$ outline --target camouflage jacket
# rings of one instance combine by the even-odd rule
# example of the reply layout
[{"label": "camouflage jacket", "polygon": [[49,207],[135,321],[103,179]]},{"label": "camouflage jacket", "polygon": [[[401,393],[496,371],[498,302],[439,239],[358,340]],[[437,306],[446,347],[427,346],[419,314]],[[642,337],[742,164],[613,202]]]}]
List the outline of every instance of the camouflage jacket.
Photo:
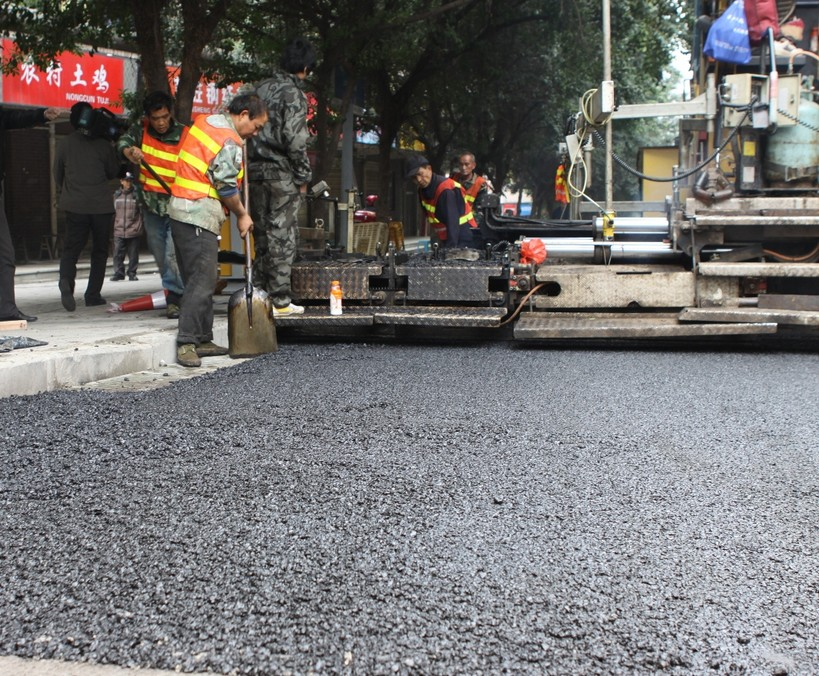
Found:
[{"label": "camouflage jacket", "polygon": [[[137,200],[139,204],[149,211],[160,216],[165,216],[170,195],[160,192],[143,191],[140,181],[135,181],[137,192]],[[130,161],[121,154],[128,148],[134,146],[140,148],[142,144],[143,132],[143,120],[134,123],[117,141],[116,148],[119,154],[128,163]],[[173,120],[167,132],[159,137],[149,125],[148,132],[165,143],[178,144],[186,128],[183,124]],[[137,169],[134,175],[140,174]]]},{"label": "camouflage jacket", "polygon": [[268,105],[269,121],[257,136],[250,138],[248,142],[248,176],[250,180],[274,180],[284,192],[297,192],[299,185],[311,182],[312,171],[307,153],[309,134],[307,126],[307,99],[300,86],[301,82],[297,76],[277,70],[272,77],[258,83],[254,90]]}]

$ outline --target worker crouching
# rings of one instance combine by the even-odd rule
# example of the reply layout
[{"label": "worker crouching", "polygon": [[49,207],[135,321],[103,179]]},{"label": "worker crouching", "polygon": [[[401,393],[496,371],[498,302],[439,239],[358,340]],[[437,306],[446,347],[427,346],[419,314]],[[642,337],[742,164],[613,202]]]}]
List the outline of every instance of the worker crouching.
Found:
[{"label": "worker crouching", "polygon": [[434,173],[428,160],[424,156],[417,155],[409,158],[406,178],[413,180],[418,187],[419,199],[425,211],[430,228],[442,246],[448,248],[466,248],[473,247],[473,228],[477,228],[470,205],[465,199],[463,188],[453,180]]}]

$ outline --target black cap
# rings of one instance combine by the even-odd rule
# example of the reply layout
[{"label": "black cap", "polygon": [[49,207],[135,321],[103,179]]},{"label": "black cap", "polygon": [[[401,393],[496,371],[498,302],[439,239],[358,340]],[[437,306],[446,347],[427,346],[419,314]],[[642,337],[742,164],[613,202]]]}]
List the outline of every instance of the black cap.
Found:
[{"label": "black cap", "polygon": [[415,176],[421,168],[430,164],[428,160],[423,156],[419,155],[415,155],[408,159],[407,166],[406,178],[409,179]]}]

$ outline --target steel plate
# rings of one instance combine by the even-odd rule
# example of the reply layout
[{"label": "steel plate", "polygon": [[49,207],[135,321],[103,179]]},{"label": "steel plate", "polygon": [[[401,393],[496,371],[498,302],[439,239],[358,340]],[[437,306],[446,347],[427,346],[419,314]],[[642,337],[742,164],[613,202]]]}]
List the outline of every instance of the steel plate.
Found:
[{"label": "steel plate", "polygon": [[597,338],[657,338],[691,336],[707,336],[775,333],[778,326],[774,323],[734,324],[680,324],[673,315],[618,318],[590,318],[562,317],[535,312],[524,315],[517,322],[514,329],[514,337],[521,340],[532,339]]}]

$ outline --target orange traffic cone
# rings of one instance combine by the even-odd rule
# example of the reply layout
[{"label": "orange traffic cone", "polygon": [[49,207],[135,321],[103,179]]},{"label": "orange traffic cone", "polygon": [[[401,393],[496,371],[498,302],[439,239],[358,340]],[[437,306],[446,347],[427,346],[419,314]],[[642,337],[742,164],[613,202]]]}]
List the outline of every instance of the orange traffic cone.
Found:
[{"label": "orange traffic cone", "polygon": [[167,291],[164,290],[145,295],[135,299],[126,301],[120,304],[116,303],[111,303],[108,312],[114,313],[119,312],[130,312],[157,309],[161,309],[167,307]]}]

